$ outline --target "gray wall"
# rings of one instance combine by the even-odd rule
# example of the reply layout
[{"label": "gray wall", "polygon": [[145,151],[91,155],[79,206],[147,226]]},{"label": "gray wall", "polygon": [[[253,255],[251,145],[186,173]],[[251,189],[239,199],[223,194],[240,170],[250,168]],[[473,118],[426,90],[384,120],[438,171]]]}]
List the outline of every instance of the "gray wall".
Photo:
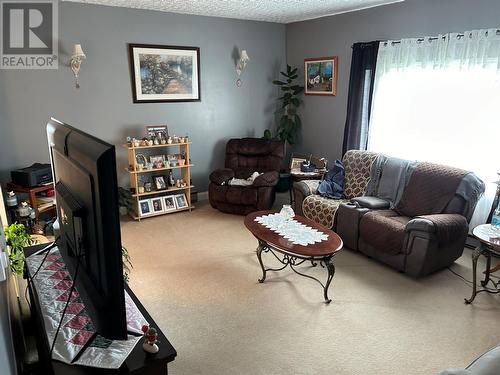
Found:
[{"label": "gray wall", "polygon": [[287,60],[289,64],[299,67],[303,76],[303,58],[338,55],[339,59],[339,73],[336,97],[324,97],[304,96],[304,104],[301,109],[303,126],[302,131],[302,140],[294,147],[297,151],[314,152],[320,155],[325,155],[331,160],[341,157],[344,126],[346,117],[349,76],[352,44],[356,42],[405,38],[476,29],[500,27],[500,1],[496,0],[406,0],[405,2],[339,15],[287,25]]},{"label": "gray wall", "polygon": [[[231,137],[260,136],[273,122],[273,103],[278,94],[269,80],[276,79],[285,62],[285,26],[271,23],[182,15],[159,12],[61,2],[59,12],[60,63],[59,70],[0,71],[0,181],[5,182],[11,169],[25,166],[35,161],[48,161],[45,125],[50,115],[117,145],[119,165],[119,182],[123,184],[129,181],[123,169],[127,164],[125,151],[121,146],[126,136],[143,135],[144,125],[167,123],[172,134],[183,135],[187,132],[192,140],[191,157],[196,166],[192,169],[193,181],[200,191],[206,190],[209,171],[223,165],[225,141]],[[132,98],[127,43],[139,43],[196,46],[201,48],[201,102],[173,103],[133,104]],[[72,73],[66,63],[74,43],[81,43],[87,56],[81,71],[81,89],[74,89]],[[251,60],[242,76],[243,84],[240,89],[235,86],[236,76],[232,54],[235,47],[248,50]]]}]

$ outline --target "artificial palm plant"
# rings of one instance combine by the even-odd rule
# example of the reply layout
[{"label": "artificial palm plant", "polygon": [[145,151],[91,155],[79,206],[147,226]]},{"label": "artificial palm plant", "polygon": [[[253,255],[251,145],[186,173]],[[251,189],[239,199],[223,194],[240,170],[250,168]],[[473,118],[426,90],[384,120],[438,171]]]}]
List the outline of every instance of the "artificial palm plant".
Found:
[{"label": "artificial palm plant", "polygon": [[[301,120],[297,112],[300,102],[299,96],[303,92],[304,88],[295,81],[298,79],[297,68],[292,68],[289,64],[287,66],[286,72],[280,72],[281,75],[285,77],[285,80],[274,80],[272,84],[279,86],[283,95],[277,99],[281,101],[281,105],[277,112],[280,116],[277,128],[277,132],[275,137],[291,145],[295,143],[298,132],[301,126]],[[266,130],[264,134],[265,138],[269,139],[273,138],[270,130]]]}]

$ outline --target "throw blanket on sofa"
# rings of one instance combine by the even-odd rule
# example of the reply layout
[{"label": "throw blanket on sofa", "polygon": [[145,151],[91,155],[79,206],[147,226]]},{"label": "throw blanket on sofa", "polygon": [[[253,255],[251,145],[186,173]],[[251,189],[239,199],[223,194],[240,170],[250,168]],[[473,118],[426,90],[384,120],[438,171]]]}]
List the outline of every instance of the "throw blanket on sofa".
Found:
[{"label": "throw blanket on sofa", "polygon": [[380,155],[379,155],[374,163],[372,167],[370,181],[367,187],[366,195],[373,196],[389,201],[391,209],[395,207],[399,202],[403,194],[405,188],[409,181],[411,175],[418,162]]},{"label": "throw blanket on sofa", "polygon": [[400,215],[412,217],[426,215],[438,214],[442,213],[448,203],[453,197],[462,179],[468,172],[464,170],[456,168],[425,162],[418,164],[413,173],[400,201],[395,209]]},{"label": "throw blanket on sofa", "polygon": [[344,188],[344,168],[342,163],[340,160],[336,160],[333,167],[327,172],[320,184],[318,188],[318,193],[323,197],[335,199],[340,199],[342,196]]},{"label": "throw blanket on sofa", "polygon": [[475,174],[471,172],[464,177],[461,181],[457,189],[456,194],[462,197],[466,203],[466,206],[464,210],[464,216],[470,220],[474,212],[474,210],[478,201],[484,192],[485,190],[485,186],[482,180],[478,178]]}]

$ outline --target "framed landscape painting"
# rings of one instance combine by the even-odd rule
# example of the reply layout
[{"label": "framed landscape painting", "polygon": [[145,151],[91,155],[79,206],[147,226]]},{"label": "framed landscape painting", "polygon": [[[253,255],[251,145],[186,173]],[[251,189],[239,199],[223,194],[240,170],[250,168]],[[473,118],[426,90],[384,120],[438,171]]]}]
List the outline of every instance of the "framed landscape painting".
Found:
[{"label": "framed landscape painting", "polygon": [[200,101],[200,51],[198,47],[167,46],[139,44],[129,44],[132,79],[133,99],[134,103],[171,102]]},{"label": "framed landscape painting", "polygon": [[305,59],[304,64],[304,76],[305,80],[304,84],[305,88],[305,95],[321,95],[334,96],[336,95],[337,75],[337,56],[330,57],[314,58]]}]

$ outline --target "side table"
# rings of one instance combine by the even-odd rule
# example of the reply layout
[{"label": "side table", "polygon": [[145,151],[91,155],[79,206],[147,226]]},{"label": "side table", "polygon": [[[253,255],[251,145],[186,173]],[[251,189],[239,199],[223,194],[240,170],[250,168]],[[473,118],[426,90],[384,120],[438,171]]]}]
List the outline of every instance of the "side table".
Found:
[{"label": "side table", "polygon": [[[490,277],[492,271],[491,266],[491,258],[492,254],[500,255],[500,231],[495,231],[490,224],[483,224],[474,228],[473,233],[474,237],[479,241],[479,244],[474,251],[472,255],[473,279],[473,288],[471,297],[469,299],[465,298],[465,304],[471,304],[478,293],[483,292],[494,294],[500,293],[499,284],[492,281]],[[477,262],[481,255],[485,256],[487,262],[484,280],[480,281],[483,288],[479,289],[477,287]],[[487,284],[491,281],[495,289],[487,288]]]},{"label": "side table", "polygon": [[53,183],[30,188],[28,187],[23,187],[13,183],[9,182],[7,185],[7,191],[13,191],[17,193],[27,194],[29,202],[31,206],[35,211],[36,218],[38,221],[39,216],[44,212],[56,209],[56,204],[47,204],[42,206],[38,206],[36,196],[40,193],[54,188]]},{"label": "side table", "polygon": [[295,200],[293,192],[293,186],[294,182],[298,182],[304,180],[319,180],[323,178],[323,176],[326,172],[326,170],[318,170],[320,171],[310,172],[290,171],[290,183],[289,188],[290,200],[290,204],[293,205]]}]

